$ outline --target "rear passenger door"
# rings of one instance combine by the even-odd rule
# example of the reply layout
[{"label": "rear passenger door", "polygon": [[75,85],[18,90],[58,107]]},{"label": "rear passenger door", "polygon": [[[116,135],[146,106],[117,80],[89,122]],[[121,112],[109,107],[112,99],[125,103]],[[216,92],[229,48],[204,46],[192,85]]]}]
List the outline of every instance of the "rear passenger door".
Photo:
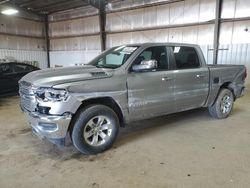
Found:
[{"label": "rear passenger door", "polygon": [[208,93],[209,89],[209,72],[207,67],[202,67],[200,60],[195,48],[191,47],[180,46],[176,46],[171,48],[172,54],[172,59],[176,65],[176,69],[174,72],[174,83],[175,87],[174,92],[175,96],[176,110],[178,111],[182,111],[190,109],[197,108],[203,106],[207,98]]}]

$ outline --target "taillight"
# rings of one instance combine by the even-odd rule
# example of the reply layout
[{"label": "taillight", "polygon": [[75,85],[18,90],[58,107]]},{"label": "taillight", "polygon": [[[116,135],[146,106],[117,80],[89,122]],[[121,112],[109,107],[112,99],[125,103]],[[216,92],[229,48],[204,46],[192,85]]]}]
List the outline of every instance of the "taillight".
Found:
[{"label": "taillight", "polygon": [[247,76],[247,69],[245,67],[245,69],[242,80],[245,81],[245,80]]}]

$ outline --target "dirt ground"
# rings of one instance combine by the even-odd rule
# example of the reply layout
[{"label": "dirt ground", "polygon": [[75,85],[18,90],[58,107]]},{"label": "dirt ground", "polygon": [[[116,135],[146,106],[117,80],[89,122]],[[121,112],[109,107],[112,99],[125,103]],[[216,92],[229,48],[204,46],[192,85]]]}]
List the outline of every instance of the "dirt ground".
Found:
[{"label": "dirt ground", "polygon": [[233,112],[230,117],[224,120],[217,120],[210,117],[206,109],[199,109],[131,124],[126,129],[121,129],[121,133],[113,148],[106,152],[95,156],[85,156],[78,153],[69,140],[65,148],[58,148],[46,141],[40,140],[33,135],[19,107],[19,97],[12,97],[0,99],[0,187],[25,187],[50,187],[91,187],[96,188],[101,187],[116,188],[123,187],[127,188],[140,187],[144,188],[148,187],[206,188],[222,188],[249,187],[250,183],[250,94],[236,101]]}]

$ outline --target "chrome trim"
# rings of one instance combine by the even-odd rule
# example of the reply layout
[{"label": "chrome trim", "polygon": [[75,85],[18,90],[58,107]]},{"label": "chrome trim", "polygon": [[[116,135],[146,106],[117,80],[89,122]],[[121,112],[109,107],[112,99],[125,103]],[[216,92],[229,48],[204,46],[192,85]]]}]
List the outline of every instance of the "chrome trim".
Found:
[{"label": "chrome trim", "polygon": [[25,82],[26,81],[22,81],[20,82],[19,83],[19,93],[21,98],[20,100],[21,108],[24,109],[28,110],[29,111],[35,111],[37,104],[37,103],[34,93],[34,88],[31,83]]},{"label": "chrome trim", "polygon": [[221,111],[223,114],[227,114],[231,111],[233,103],[233,98],[232,98],[228,95],[226,95],[222,98],[220,106],[221,110]]},{"label": "chrome trim", "polygon": [[[25,111],[26,118],[27,118],[30,125],[35,131],[37,136],[41,137],[45,137],[49,139],[56,139],[65,138],[67,133],[68,129],[72,116],[71,114],[67,114],[60,116],[54,116],[44,115],[34,112],[29,112]],[[54,127],[56,124],[56,128],[52,130],[48,130],[41,128],[41,125],[42,123],[47,124],[53,124]]]},{"label": "chrome trim", "polygon": [[110,119],[106,116],[102,115],[98,115],[89,120],[84,129],[83,136],[83,137],[88,144],[92,146],[99,146],[103,145],[109,141],[110,141],[115,125],[112,124]]}]

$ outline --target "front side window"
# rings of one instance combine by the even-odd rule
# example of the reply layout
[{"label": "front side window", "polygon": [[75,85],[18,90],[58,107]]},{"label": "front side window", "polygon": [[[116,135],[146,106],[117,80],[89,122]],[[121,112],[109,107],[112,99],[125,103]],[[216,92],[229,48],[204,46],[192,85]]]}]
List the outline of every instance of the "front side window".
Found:
[{"label": "front side window", "polygon": [[169,67],[167,55],[166,46],[153,46],[155,47],[150,47],[144,50],[135,60],[133,64],[134,65],[138,65],[142,63],[142,61],[155,60],[157,64],[157,66],[156,70],[164,70],[169,69]]},{"label": "front side window", "polygon": [[175,46],[174,48],[173,46],[173,51],[176,64],[176,67],[179,69],[185,69],[196,68],[200,67],[199,59],[196,52],[194,48],[190,47],[183,47],[185,46],[179,47]]},{"label": "front side window", "polygon": [[8,74],[13,73],[13,70],[12,65],[8,64],[3,64],[5,65],[0,65],[0,72],[3,74]]},{"label": "front side window", "polygon": [[91,65],[102,68],[110,68],[114,69],[119,67],[125,63],[131,55],[135,52],[138,47],[136,46],[121,46],[119,47],[111,48],[111,49],[104,53],[99,56],[90,62],[89,65]]}]

